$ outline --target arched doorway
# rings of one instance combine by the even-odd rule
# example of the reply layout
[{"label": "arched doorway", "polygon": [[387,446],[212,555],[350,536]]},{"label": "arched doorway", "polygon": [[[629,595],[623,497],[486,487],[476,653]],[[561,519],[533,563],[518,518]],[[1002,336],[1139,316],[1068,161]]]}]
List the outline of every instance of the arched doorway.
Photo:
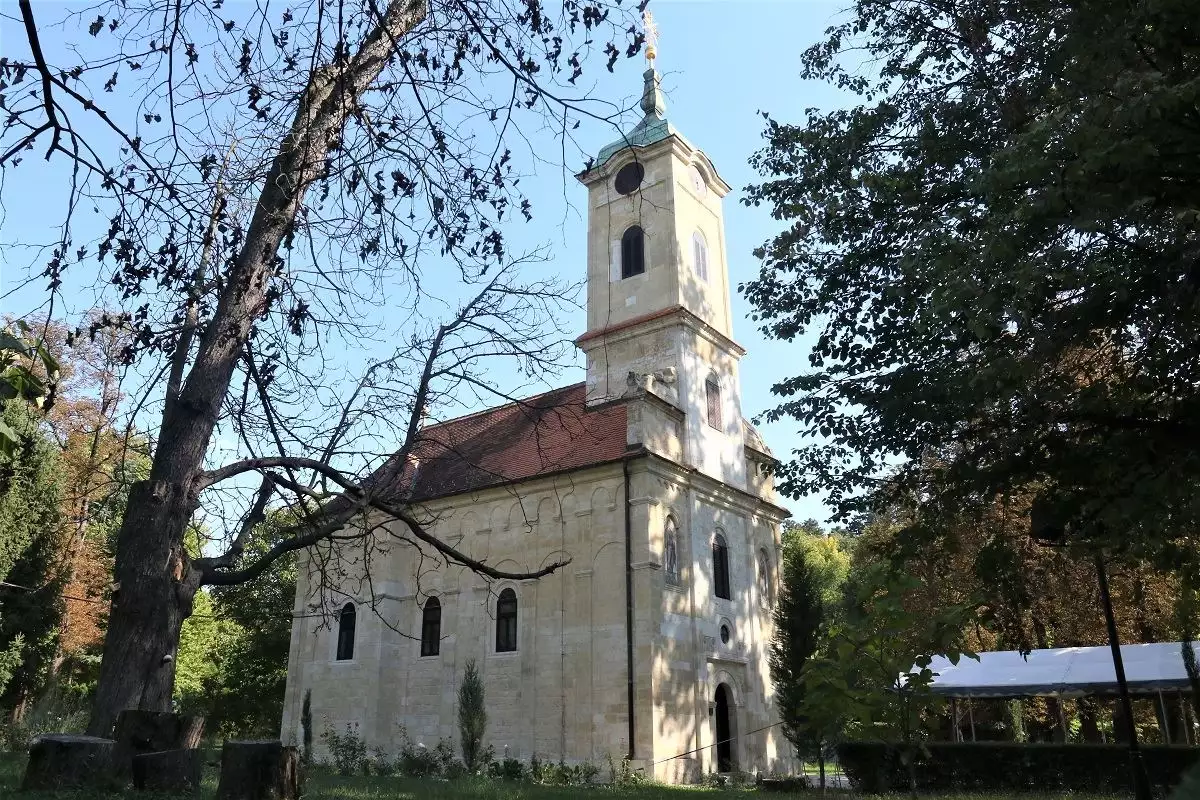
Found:
[{"label": "arched doorway", "polygon": [[731,693],[729,687],[723,683],[718,685],[715,695],[715,707],[714,711],[716,734],[717,772],[724,773],[735,771],[736,766],[734,757],[735,747],[736,731],[733,718],[733,706]]}]

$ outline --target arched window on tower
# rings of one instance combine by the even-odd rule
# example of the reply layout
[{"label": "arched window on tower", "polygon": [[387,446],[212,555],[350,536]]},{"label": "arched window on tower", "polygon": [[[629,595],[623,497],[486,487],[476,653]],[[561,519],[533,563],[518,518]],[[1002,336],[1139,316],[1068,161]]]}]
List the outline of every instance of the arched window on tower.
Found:
[{"label": "arched window on tower", "polygon": [[717,597],[731,600],[729,568],[728,548],[724,538],[720,533],[713,535],[712,544],[714,586],[714,593]]},{"label": "arched window on tower", "polygon": [[645,269],[644,254],[644,231],[640,226],[634,225],[627,229],[624,233],[621,240],[621,279],[644,273]]},{"label": "arched window on tower", "polygon": [[336,661],[352,660],[354,656],[354,651],[356,620],[356,611],[353,603],[347,603],[341,610],[339,614],[338,633],[336,655]]},{"label": "arched window on tower", "polygon": [[423,608],[422,617],[421,650],[421,656],[436,656],[440,654],[441,622],[441,606],[437,598],[430,597]]},{"label": "arched window on tower", "polygon": [[496,619],[496,652],[512,652],[517,650],[517,598],[513,589],[507,588],[500,593],[497,604]]},{"label": "arched window on tower", "polygon": [[707,254],[707,246],[706,241],[701,231],[697,230],[693,232],[692,240],[693,258],[695,271],[700,280],[704,281],[708,281]]},{"label": "arched window on tower", "polygon": [[664,534],[663,567],[667,584],[676,585],[680,584],[680,573],[678,551],[679,544],[677,527],[673,518],[667,518]]},{"label": "arched window on tower", "polygon": [[708,425],[718,430],[722,429],[721,388],[715,375],[710,375],[705,384],[707,420]]}]

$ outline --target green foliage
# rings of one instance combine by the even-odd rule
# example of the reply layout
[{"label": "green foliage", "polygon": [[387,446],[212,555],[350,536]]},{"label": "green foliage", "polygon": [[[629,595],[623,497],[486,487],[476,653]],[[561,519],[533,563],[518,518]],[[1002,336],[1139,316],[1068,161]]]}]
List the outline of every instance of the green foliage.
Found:
[{"label": "green foliage", "polygon": [[[215,712],[225,730],[243,735],[276,735],[283,705],[296,585],[296,554],[286,554],[273,563],[264,573],[254,580],[240,585],[216,588],[212,592],[214,613],[237,624],[237,631],[223,661],[220,694]],[[269,516],[253,539],[243,558],[248,561],[261,556],[284,536],[284,528],[288,521],[285,515],[274,514]]]},{"label": "green foliage", "polygon": [[[27,323],[17,320],[18,332],[7,328],[0,330],[0,402],[12,401],[44,410],[52,404],[55,384],[59,376],[60,367],[43,342],[35,336]],[[6,415],[0,421],[0,456],[12,457],[23,441],[23,433],[19,427],[14,427]]]},{"label": "green foliage", "polygon": [[458,695],[459,708],[458,713],[458,721],[463,759],[467,771],[473,774],[481,768],[480,758],[487,721],[484,686],[474,659],[467,659]]},{"label": "green foliage", "polygon": [[25,755],[31,738],[44,733],[84,733],[88,719],[88,705],[81,697],[50,691],[39,698],[18,721],[7,715],[0,721],[0,750]]},{"label": "green foliage", "polygon": [[802,676],[803,668],[816,653],[820,645],[825,606],[822,597],[822,588],[804,547],[796,546],[789,548],[785,546],[781,589],[774,613],[775,639],[772,643],[769,660],[772,679],[776,689],[776,701],[783,724],[783,732],[802,758],[820,747],[832,732],[815,726],[805,712],[805,683]]},{"label": "green foliage", "polygon": [[367,754],[367,747],[356,728],[347,723],[344,732],[339,732],[329,725],[320,735],[328,751],[332,765],[340,775],[349,776],[366,770]]},{"label": "green foliage", "polygon": [[61,594],[65,577],[60,568],[62,541],[60,502],[62,477],[56,448],[39,426],[35,413],[24,400],[16,399],[5,402],[2,417],[14,438],[12,447],[0,454],[0,580],[13,585],[0,588],[0,706],[11,706],[42,689],[57,642],[58,628],[65,609]]},{"label": "green foliage", "polygon": [[609,784],[614,787],[631,787],[643,785],[650,782],[645,773],[639,770],[633,770],[628,757],[623,757],[619,763],[615,763],[611,755],[608,755],[608,763],[610,779]]},{"label": "green foliage", "polygon": [[1200,174],[1188,166],[1200,146],[1194,111],[1200,99],[1200,35],[1193,0],[1048,4],[1037,0],[957,5],[861,0],[802,57],[802,78],[825,82],[858,95],[853,108],[811,112],[797,125],[767,120],[767,147],[752,160],[765,181],[749,191],[749,204],[765,204],[787,227],[757,252],[763,262],[759,277],[743,287],[766,334],[784,340],[815,334],[807,373],[785,377],[775,387],[783,402],[767,417],[795,419],[814,440],[780,471],[780,489],[794,497],[823,492],[846,514],[863,509],[882,478],[890,492],[920,497],[923,513],[938,514],[1039,481],[1069,496],[1074,516],[1123,546],[1165,551],[1163,564],[1200,522],[1200,453],[1196,409],[1200,407],[1200,283],[1195,254]]},{"label": "green foliage", "polygon": [[500,761],[493,761],[489,766],[488,773],[490,777],[513,781],[519,781],[524,780],[526,773],[526,766],[520,761],[513,758],[505,758]]},{"label": "green foliage", "polygon": [[[917,788],[924,791],[955,791],[967,793],[1002,790],[1020,792],[1065,790],[1120,795],[1128,792],[1130,777],[1127,745],[1063,744],[1027,744],[1003,742],[969,743],[928,743],[916,756]],[[871,741],[841,743],[838,747],[839,762],[856,790],[873,793],[908,789],[910,771],[905,764],[903,750],[890,743]],[[1143,746],[1143,757],[1155,788],[1165,793],[1182,782],[1185,773],[1197,760],[1198,751],[1193,747]]]},{"label": "green foliage", "polygon": [[901,743],[900,753],[910,767],[921,743],[923,717],[943,702],[929,690],[934,676],[929,667],[934,654],[944,655],[955,664],[962,655],[971,655],[962,644],[962,629],[974,610],[968,605],[952,605],[917,614],[905,607],[904,595],[920,584],[918,580],[885,564],[872,564],[857,577],[857,613],[830,627],[825,652],[805,664],[803,713],[811,726],[834,726],[846,720],[848,734],[869,738],[883,737]]},{"label": "green foliage", "polygon": [[[175,695],[181,709],[207,717],[209,731],[238,736],[276,736],[283,703],[295,589],[295,556],[289,555],[279,559],[255,581],[196,593],[192,616],[184,622],[178,650]],[[253,558],[269,549],[281,536],[282,523],[278,517],[270,517],[253,540],[245,557]],[[198,553],[204,532],[191,528],[186,539],[189,550]]]},{"label": "green foliage", "polygon": [[826,614],[837,618],[844,603],[845,588],[850,572],[851,563],[850,540],[842,533],[824,531],[815,520],[810,519],[798,525],[785,526],[781,536],[785,561],[793,551],[803,554],[810,576],[820,596],[821,602]]},{"label": "green foliage", "polygon": [[[214,616],[214,603],[206,591],[198,591],[194,597],[192,615],[183,623],[176,655],[175,699],[180,712],[207,716],[215,707],[222,690],[223,668],[227,654],[236,644],[240,631],[236,623]],[[212,730],[219,730],[220,720],[213,720]]]}]

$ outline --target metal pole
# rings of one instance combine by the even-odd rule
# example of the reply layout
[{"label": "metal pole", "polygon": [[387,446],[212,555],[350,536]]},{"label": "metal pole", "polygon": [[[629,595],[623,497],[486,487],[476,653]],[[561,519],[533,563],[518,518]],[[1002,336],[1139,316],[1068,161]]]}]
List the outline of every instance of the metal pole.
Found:
[{"label": "metal pole", "polygon": [[1105,617],[1123,714],[1127,728],[1130,754],[1131,777],[1136,800],[1152,800],[1152,794],[1139,746],[1128,687],[1111,600],[1106,570],[1102,554],[1097,553],[1095,557],[1101,600]]},{"label": "metal pole", "polygon": [[1158,691],[1158,697],[1161,714],[1161,723],[1160,728],[1165,744],[1171,745],[1170,723],[1171,723],[1165,702],[1163,691]]}]

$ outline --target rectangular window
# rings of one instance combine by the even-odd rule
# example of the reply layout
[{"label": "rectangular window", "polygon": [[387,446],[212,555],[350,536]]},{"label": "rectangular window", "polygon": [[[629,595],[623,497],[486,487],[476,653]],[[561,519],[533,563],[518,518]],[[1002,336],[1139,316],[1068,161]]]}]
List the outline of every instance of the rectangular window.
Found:
[{"label": "rectangular window", "polygon": [[515,616],[502,618],[497,621],[497,637],[496,648],[497,652],[513,652],[517,650],[517,641],[516,620]]},{"label": "rectangular window", "polygon": [[426,613],[423,619],[421,645],[421,657],[440,655],[440,612],[436,615]]}]

